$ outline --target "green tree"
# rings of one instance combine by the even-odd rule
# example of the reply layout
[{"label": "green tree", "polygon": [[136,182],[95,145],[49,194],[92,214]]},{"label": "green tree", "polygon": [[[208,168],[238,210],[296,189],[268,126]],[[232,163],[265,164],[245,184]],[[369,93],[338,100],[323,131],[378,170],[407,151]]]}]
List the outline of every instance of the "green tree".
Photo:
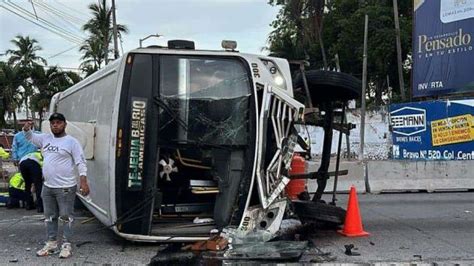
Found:
[{"label": "green tree", "polygon": [[14,128],[17,129],[17,123],[16,110],[20,104],[21,100],[18,88],[20,87],[27,76],[28,76],[19,65],[13,65],[6,62],[0,62],[0,127],[6,127],[5,115],[12,115],[14,119]]},{"label": "green tree", "polygon": [[[352,74],[361,79],[364,30],[364,18],[367,13],[369,17],[368,58],[368,73],[369,95],[373,96],[369,101],[378,106],[382,104],[382,96],[387,93],[387,74],[391,87],[398,87],[397,64],[392,0],[367,0],[363,1],[345,0],[337,0],[327,1],[322,14],[319,5],[321,1],[315,0],[270,0],[270,4],[282,6],[280,12],[272,25],[274,29],[269,37],[269,49],[272,54],[290,59],[306,59],[311,63],[311,68],[318,69],[324,67],[322,43],[317,37],[318,30],[322,30],[322,39],[327,49],[327,58],[334,58],[338,54],[341,71]],[[401,1],[399,8],[402,49],[402,56],[404,60],[411,49],[411,24],[412,8],[409,1]],[[336,68],[336,60],[328,60],[327,64],[330,69]],[[291,8],[296,5],[304,6],[300,9]],[[406,84],[408,84],[408,73],[405,73]],[[400,92],[396,90],[394,99]],[[294,14],[288,15],[292,9]],[[298,23],[303,27],[297,27]]]},{"label": "green tree", "polygon": [[[24,78],[20,84],[23,88],[22,102],[26,105],[27,116],[29,116],[29,109],[30,111],[29,100],[33,93],[33,88],[32,84],[29,79],[29,74],[31,73],[32,69],[39,65],[43,64],[46,65],[47,63],[45,59],[37,55],[38,50],[39,51],[43,49],[38,45],[38,41],[28,36],[17,35],[11,42],[15,45],[16,48],[7,50],[7,55],[10,55],[8,62],[10,64],[21,68],[21,72],[25,74]],[[14,89],[18,89],[19,85],[18,87]]]},{"label": "green tree", "polygon": [[[82,59],[84,60],[80,67],[87,71],[95,71],[100,68],[101,68],[103,63],[107,64],[109,56],[112,51],[109,47],[113,40],[112,15],[112,9],[107,5],[106,0],[101,0],[96,4],[92,4],[88,7],[93,17],[87,21],[82,28],[84,31],[88,32],[89,36],[79,50],[84,53]],[[120,38],[123,33],[128,33],[127,27],[117,23],[117,31]]]},{"label": "green tree", "polygon": [[63,91],[81,80],[80,76],[73,72],[64,72],[57,66],[46,68],[40,66],[36,66],[33,70],[31,74],[32,79],[36,89],[36,93],[31,97],[31,103],[32,111],[38,112],[40,120],[41,121],[43,117],[44,112],[49,106],[51,98],[57,93]]},{"label": "green tree", "polygon": [[28,36],[25,37],[21,35],[18,35],[11,41],[16,47],[15,51],[11,49],[7,50],[7,55],[10,55],[9,59],[9,63],[15,65],[19,64],[22,68],[31,68],[41,63],[46,65],[46,60],[43,58],[37,55],[38,50],[39,51],[43,49],[38,45],[38,41]]},{"label": "green tree", "polygon": [[103,42],[96,38],[88,38],[83,44],[80,48],[80,51],[84,53],[82,57],[83,61],[80,66],[83,72],[88,76],[96,71],[101,67],[105,57],[103,46]]},{"label": "green tree", "polygon": [[[311,51],[314,43],[322,42],[322,38],[320,38],[320,33],[322,28],[323,0],[270,0],[269,4],[282,6],[276,18],[271,24],[274,29],[269,36],[269,49],[274,56],[279,56],[284,55],[288,58],[294,60],[309,59]],[[325,52],[321,48],[321,53]]]}]

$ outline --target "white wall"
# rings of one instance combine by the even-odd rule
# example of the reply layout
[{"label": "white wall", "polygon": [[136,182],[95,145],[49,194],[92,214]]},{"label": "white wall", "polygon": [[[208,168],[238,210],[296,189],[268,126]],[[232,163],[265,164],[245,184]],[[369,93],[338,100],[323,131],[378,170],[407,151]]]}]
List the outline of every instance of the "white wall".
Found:
[{"label": "white wall", "polygon": [[[381,108],[381,109],[366,112],[365,135],[364,155],[366,159],[377,160],[383,160],[389,158],[392,142],[389,127],[388,112],[386,108]],[[351,131],[349,138],[351,157],[353,158],[357,158],[359,153],[360,139],[360,124],[361,120],[360,109],[351,109],[346,112],[348,122],[355,124],[356,128]],[[313,156],[320,156],[322,152],[324,133],[323,129],[319,127],[308,126],[307,129],[309,133],[311,143],[311,147]],[[332,146],[332,153],[334,156],[337,152],[337,144],[339,136],[339,131],[334,130]],[[347,157],[346,146],[346,136],[343,134],[341,150],[345,157]],[[300,127],[299,130],[301,136],[306,137],[307,135],[305,127]]]}]

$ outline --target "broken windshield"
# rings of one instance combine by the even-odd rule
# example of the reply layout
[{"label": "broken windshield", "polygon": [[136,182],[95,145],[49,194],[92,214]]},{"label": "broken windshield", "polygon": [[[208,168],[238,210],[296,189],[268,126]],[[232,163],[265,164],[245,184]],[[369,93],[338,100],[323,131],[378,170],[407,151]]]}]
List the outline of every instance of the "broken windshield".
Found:
[{"label": "broken windshield", "polygon": [[247,70],[241,62],[235,59],[170,56],[161,56],[160,65],[160,99],[174,113],[160,111],[160,141],[172,141],[182,143],[208,143],[214,145],[247,145],[248,133],[249,105],[250,104],[251,88]]}]

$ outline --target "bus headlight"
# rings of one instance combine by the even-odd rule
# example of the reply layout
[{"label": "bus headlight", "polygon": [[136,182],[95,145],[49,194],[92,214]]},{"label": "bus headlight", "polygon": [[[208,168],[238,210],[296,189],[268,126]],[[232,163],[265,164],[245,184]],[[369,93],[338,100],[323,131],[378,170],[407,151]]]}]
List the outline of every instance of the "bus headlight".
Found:
[{"label": "bus headlight", "polygon": [[274,80],[276,84],[277,85],[281,87],[283,84],[284,86],[285,81],[283,77],[279,75],[276,75],[274,78]]},{"label": "bus headlight", "polygon": [[286,90],[286,81],[280,71],[278,67],[273,61],[264,59],[261,59],[262,62],[265,66],[273,78],[274,83],[280,88],[284,90]]}]

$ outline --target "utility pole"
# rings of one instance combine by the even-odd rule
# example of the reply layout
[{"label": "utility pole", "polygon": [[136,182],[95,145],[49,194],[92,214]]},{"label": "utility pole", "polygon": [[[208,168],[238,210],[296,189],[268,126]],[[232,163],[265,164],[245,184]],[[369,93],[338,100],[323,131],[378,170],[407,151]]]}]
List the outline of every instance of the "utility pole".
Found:
[{"label": "utility pole", "polygon": [[363,69],[362,86],[361,109],[361,114],[360,137],[360,143],[359,155],[358,157],[360,161],[364,160],[364,155],[365,133],[365,120],[366,102],[365,95],[366,97],[367,75],[367,41],[368,35],[368,16],[366,13],[365,18],[364,38],[363,59]]},{"label": "utility pole", "polygon": [[406,101],[406,95],[403,76],[402,67],[401,45],[400,36],[399,20],[398,9],[398,5],[397,0],[393,0],[394,17],[396,36],[397,59],[398,67],[398,74],[399,80],[400,90],[402,101]]},{"label": "utility pole", "polygon": [[119,56],[118,45],[118,35],[117,30],[116,15],[116,11],[115,0],[112,0],[113,21],[113,26],[114,44],[114,57],[116,60]]}]

